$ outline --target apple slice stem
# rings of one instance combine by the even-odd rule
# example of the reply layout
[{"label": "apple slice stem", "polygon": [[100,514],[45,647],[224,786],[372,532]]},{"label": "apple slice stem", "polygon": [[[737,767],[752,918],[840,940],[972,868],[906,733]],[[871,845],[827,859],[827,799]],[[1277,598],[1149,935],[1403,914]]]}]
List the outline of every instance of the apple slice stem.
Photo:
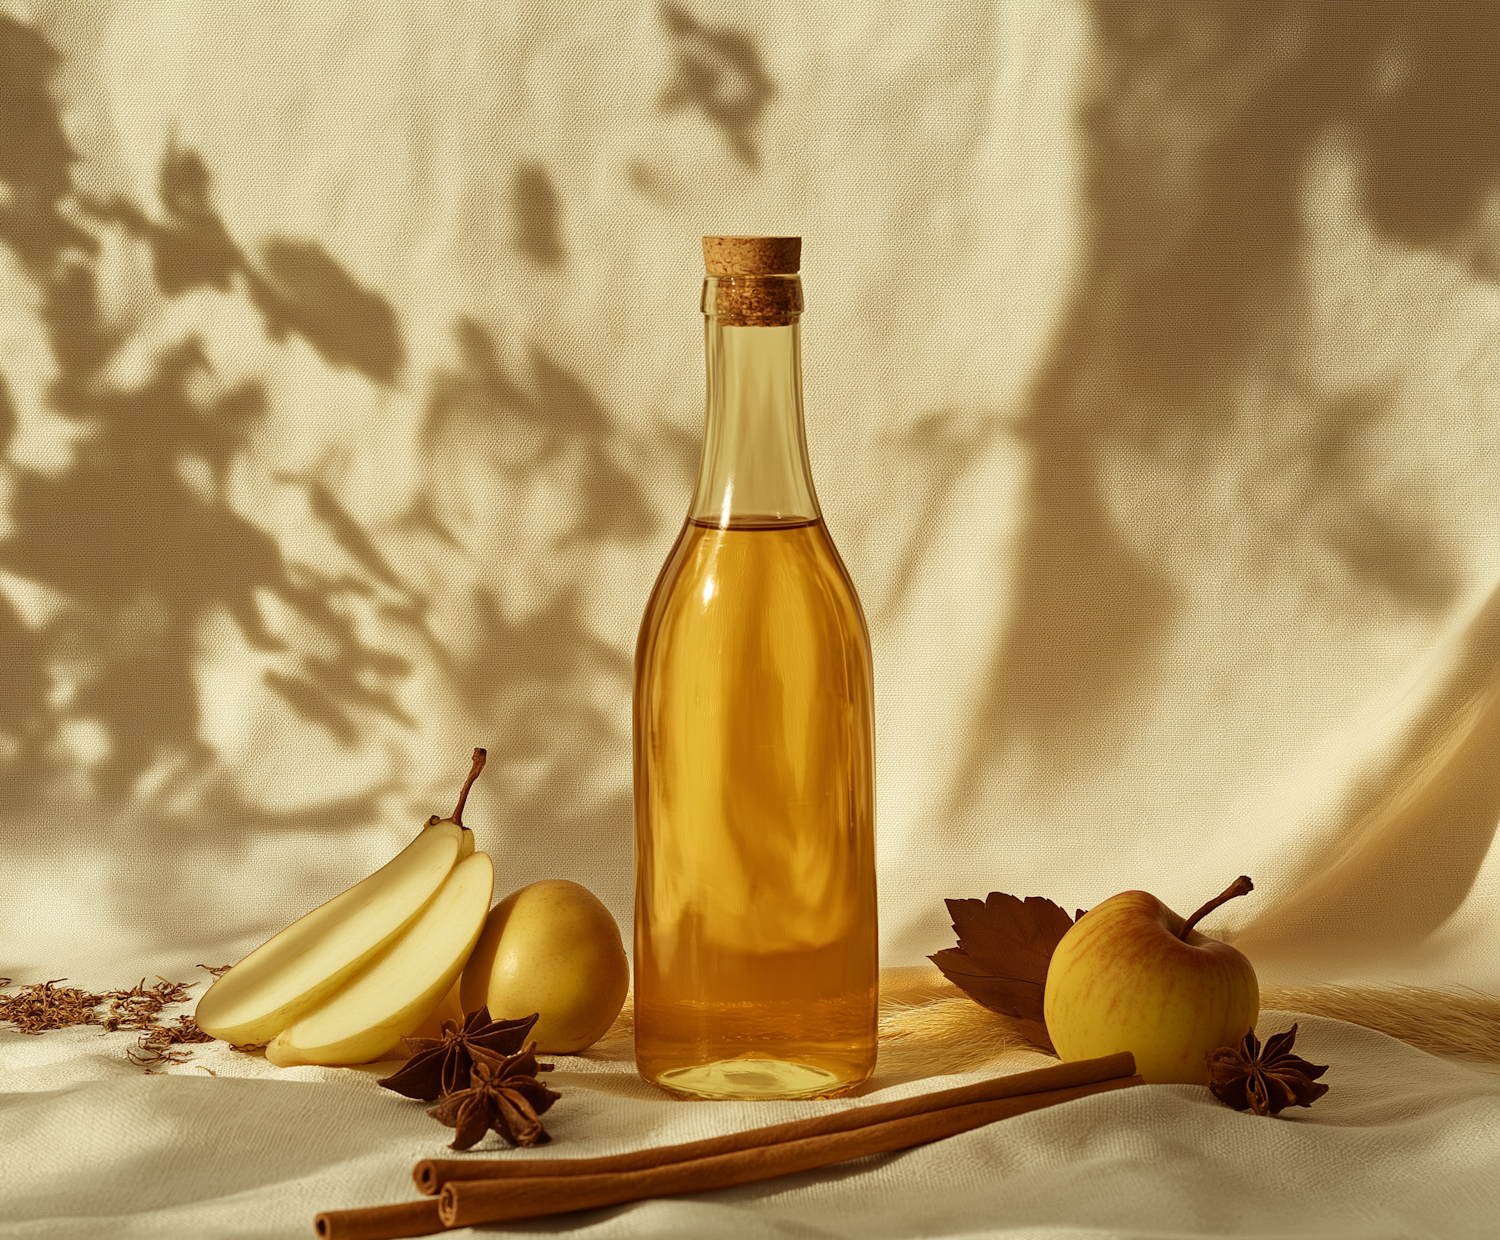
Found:
[{"label": "apple slice stem", "polygon": [[471,770],[461,790],[456,807],[451,817],[457,825],[462,826],[462,813],[471,787],[484,767],[487,755],[486,748],[474,748]]},{"label": "apple slice stem", "polygon": [[1220,894],[1197,910],[1186,922],[1178,937],[1185,942],[1188,935],[1206,915],[1228,901],[1246,894],[1253,890],[1253,881],[1247,876],[1242,875]]}]

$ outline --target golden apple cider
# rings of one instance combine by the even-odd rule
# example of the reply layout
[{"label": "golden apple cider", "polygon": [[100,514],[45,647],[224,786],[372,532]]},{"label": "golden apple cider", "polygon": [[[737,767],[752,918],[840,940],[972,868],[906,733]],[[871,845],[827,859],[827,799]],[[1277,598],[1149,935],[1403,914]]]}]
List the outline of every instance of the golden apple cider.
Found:
[{"label": "golden apple cider", "polygon": [[871,659],[863,615],[838,555],[820,519],[735,518],[725,527],[690,519],[662,571],[643,621],[636,665],[636,1059],[642,1076],[676,1092],[699,1097],[812,1097],[841,1092],[868,1078],[875,1060],[877,975]]}]

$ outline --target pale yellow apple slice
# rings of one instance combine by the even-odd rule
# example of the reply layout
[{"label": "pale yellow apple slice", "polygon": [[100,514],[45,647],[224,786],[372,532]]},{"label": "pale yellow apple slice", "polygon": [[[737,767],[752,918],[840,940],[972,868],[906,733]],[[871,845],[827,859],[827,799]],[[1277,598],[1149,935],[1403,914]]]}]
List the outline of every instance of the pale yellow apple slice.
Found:
[{"label": "pale yellow apple slice", "polygon": [[[462,1028],[465,1016],[461,1003],[461,974],[449,990],[428,1015],[411,1033],[402,1036],[415,1038],[442,1039],[442,1026],[445,1021],[453,1021]],[[404,1050],[397,1048],[394,1053],[403,1054]]]},{"label": "pale yellow apple slice", "polygon": [[278,933],[218,979],[200,1001],[194,1014],[202,1030],[238,1045],[263,1044],[333,993],[414,920],[453,870],[465,836],[472,834],[448,819],[425,827],[416,839],[386,865]]},{"label": "pale yellow apple slice", "polygon": [[279,1034],[266,1049],[266,1059],[280,1067],[298,1064],[344,1065],[371,1062],[394,1051],[402,1037],[415,1031],[444,997],[467,962],[485,922],[493,889],[493,869],[487,853],[476,852],[458,864],[430,903],[400,937],[333,996]]}]

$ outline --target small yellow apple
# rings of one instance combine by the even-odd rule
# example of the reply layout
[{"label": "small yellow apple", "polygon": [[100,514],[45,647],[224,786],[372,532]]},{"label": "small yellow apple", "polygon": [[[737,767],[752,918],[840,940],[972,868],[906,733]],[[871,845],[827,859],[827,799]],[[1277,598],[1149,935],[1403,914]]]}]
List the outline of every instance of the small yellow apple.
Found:
[{"label": "small yellow apple", "polygon": [[1243,877],[1186,921],[1149,893],[1131,890],[1107,899],[1078,920],[1059,942],[1049,964],[1043,997],[1046,1027],[1062,1061],[1073,1061],[1125,1051],[1133,1052],[1139,1073],[1147,1083],[1208,1083],[1207,1053],[1221,1046],[1239,1044],[1258,1019],[1259,985],[1251,962],[1233,947],[1198,933],[1193,926],[1212,909],[1254,887]]},{"label": "small yellow apple", "polygon": [[629,968],[618,926],[604,905],[587,889],[568,880],[543,880],[514,892],[493,908],[461,978],[460,997],[466,1013],[485,1005],[494,1019],[517,1019],[537,1012],[540,1016],[532,1032],[540,1052],[569,1053],[585,1049],[606,1032],[621,1009],[629,987]]}]

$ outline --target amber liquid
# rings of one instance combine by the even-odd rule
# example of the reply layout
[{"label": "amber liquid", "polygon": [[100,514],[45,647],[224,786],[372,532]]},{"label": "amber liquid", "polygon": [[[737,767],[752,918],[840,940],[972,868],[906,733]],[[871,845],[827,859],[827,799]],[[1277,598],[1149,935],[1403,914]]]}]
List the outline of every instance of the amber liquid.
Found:
[{"label": "amber liquid", "polygon": [[841,1092],[868,1078],[875,1060],[877,971],[871,663],[867,633],[856,595],[821,520],[738,521],[725,528],[689,520],[665,566],[644,616],[636,664],[636,1058],[642,1076],[678,1093],[696,1097],[815,1097]]}]

